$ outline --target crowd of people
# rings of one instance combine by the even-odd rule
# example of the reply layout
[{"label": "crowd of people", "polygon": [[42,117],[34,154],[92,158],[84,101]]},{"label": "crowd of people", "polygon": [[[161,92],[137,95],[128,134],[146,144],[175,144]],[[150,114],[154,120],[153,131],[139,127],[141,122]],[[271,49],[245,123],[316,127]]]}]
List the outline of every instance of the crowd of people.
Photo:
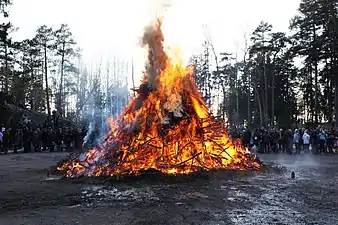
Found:
[{"label": "crowd of people", "polygon": [[[88,147],[93,147],[98,132],[93,132],[90,136],[86,137],[87,131],[85,128],[79,129],[73,126],[67,125],[61,122],[59,117],[53,114],[52,118],[45,121],[43,125],[33,125],[28,118],[23,115],[21,120],[6,126],[2,125],[0,132],[0,153],[7,153],[11,149],[15,154],[20,148],[26,153],[30,152],[57,151],[66,151],[70,152],[74,150],[82,150],[84,139],[88,139]],[[338,152],[338,130],[332,129],[324,129],[320,127],[316,129],[266,129],[262,128],[253,130],[234,129],[230,129],[230,134],[233,139],[241,139],[244,147],[248,147],[252,152],[259,153],[276,153],[283,152],[291,154],[294,153],[298,154],[302,151],[316,153],[334,153]]]},{"label": "crowd of people", "polygon": [[238,129],[232,130],[231,134],[232,138],[239,138],[242,140],[242,144],[250,149],[254,152],[263,153],[276,153],[283,152],[291,154],[294,153],[298,154],[302,151],[306,152],[319,153],[333,153],[338,152],[338,131],[334,129],[324,129],[319,127],[315,129],[277,129],[272,129],[268,130],[263,128],[252,131],[248,130],[241,132]]},{"label": "crowd of people", "polygon": [[47,119],[42,125],[33,125],[29,119],[23,115],[22,119],[8,126],[2,125],[0,132],[0,152],[7,154],[9,150],[10,150],[16,153],[21,149],[26,153],[30,152],[57,151],[71,151],[82,148],[82,141],[87,131],[84,129],[80,130],[72,126],[68,126],[59,121],[55,114],[51,119]]}]

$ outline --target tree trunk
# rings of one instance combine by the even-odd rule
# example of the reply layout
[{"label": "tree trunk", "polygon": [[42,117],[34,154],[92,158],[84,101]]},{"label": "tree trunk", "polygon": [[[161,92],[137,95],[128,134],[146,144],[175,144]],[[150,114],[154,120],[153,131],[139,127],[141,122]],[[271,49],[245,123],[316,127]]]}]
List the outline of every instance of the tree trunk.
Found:
[{"label": "tree trunk", "polygon": [[236,91],[236,119],[235,123],[236,121],[236,127],[239,123],[239,86],[238,71],[238,67],[237,63],[238,65],[237,58],[237,52],[236,54],[236,60],[235,71],[236,79],[235,83]]},{"label": "tree trunk", "polygon": [[250,87],[251,81],[251,73],[248,73],[247,69],[246,68],[247,64],[246,63],[246,57],[247,51],[246,53],[245,51],[243,60],[244,64],[244,74],[247,74],[247,127],[250,128],[251,126],[250,127],[251,121],[251,113],[250,109],[251,95]]},{"label": "tree trunk", "polygon": [[275,118],[273,117],[275,117],[274,113],[275,107],[275,60],[278,52],[277,51],[274,55],[272,63],[273,69],[271,72],[272,77],[271,92],[272,90],[271,111],[271,126],[274,127],[275,123]]},{"label": "tree trunk", "polygon": [[[335,123],[337,129],[338,127],[338,78],[336,75],[335,77]],[[335,71],[338,72],[337,70]],[[335,67],[337,68],[337,66]]]},{"label": "tree trunk", "polygon": [[211,84],[210,73],[208,70],[207,77],[207,83],[206,81],[207,87],[207,95],[208,101],[207,105],[210,110],[211,106],[211,86],[210,82]]},{"label": "tree trunk", "polygon": [[264,75],[265,95],[265,108],[264,106],[265,111],[264,115],[265,121],[265,126],[267,129],[268,125],[268,85],[266,69],[266,61],[265,52],[264,54],[263,63],[264,63],[263,67],[264,71],[263,70]]},{"label": "tree trunk", "polygon": [[[64,100],[65,102],[64,117],[67,117],[68,118],[69,107],[67,95],[66,97],[66,94]],[[68,89],[70,88],[66,87],[65,90],[66,93],[70,92],[69,91]]]},{"label": "tree trunk", "polygon": [[35,107],[35,94],[36,90],[35,89],[36,87],[35,83],[34,68],[32,55],[30,55],[30,66],[31,82],[31,88],[32,88],[30,92],[30,96],[31,110],[35,111],[36,110]]},{"label": "tree trunk", "polygon": [[9,72],[8,57],[8,51],[7,40],[4,40],[5,60],[5,93],[8,94],[9,88]]},{"label": "tree trunk", "polygon": [[[224,84],[222,84],[223,99],[223,109],[222,116],[223,118],[221,119],[225,120],[225,116],[227,111],[226,110],[226,88]],[[228,119],[229,121],[229,116]]]},{"label": "tree trunk", "polygon": [[314,97],[314,92],[312,91],[313,81],[313,68],[311,64],[308,69],[309,69],[309,73],[307,82],[309,83],[307,84],[310,88],[309,95],[307,96],[307,100],[308,110],[309,114],[310,114],[308,118],[311,123],[314,123],[314,119],[315,109],[313,101]]},{"label": "tree trunk", "polygon": [[250,98],[251,98],[250,83],[251,85],[250,73],[248,76],[248,87],[247,85],[248,90],[246,91],[248,91],[247,96],[247,118],[248,128],[250,128],[251,120],[250,101],[251,103]]},{"label": "tree trunk", "polygon": [[254,89],[258,103],[259,110],[260,116],[260,125],[262,128],[263,124],[263,115],[261,101],[259,93],[257,88],[254,84]]},{"label": "tree trunk", "polygon": [[333,101],[333,86],[334,81],[333,77],[329,75],[328,80],[328,121],[331,125],[333,118],[333,111],[332,113],[333,107],[332,103]]},{"label": "tree trunk", "polygon": [[49,93],[48,78],[48,64],[47,59],[48,61],[47,56],[47,46],[45,43],[44,50],[44,71],[46,87],[45,93],[46,91],[46,99],[47,109],[48,117],[52,116],[51,115],[50,101],[49,97]]},{"label": "tree trunk", "polygon": [[275,75],[273,71],[272,74],[272,96],[271,105],[272,103],[271,108],[271,126],[273,127],[275,124],[274,114],[275,104],[275,91],[274,93],[275,89]]},{"label": "tree trunk", "polygon": [[[261,127],[265,127],[265,107],[266,109],[265,102],[265,96],[264,87],[264,83],[260,81],[260,85],[259,90],[257,86],[256,89],[257,87],[257,91],[259,95],[258,95],[260,103],[260,105],[262,112],[260,113],[262,113],[261,117],[262,121]],[[263,78],[264,80],[264,77]]]},{"label": "tree trunk", "polygon": [[318,122],[318,68],[317,61],[313,62],[315,63],[314,68],[315,66],[315,124],[318,124],[319,120]]},{"label": "tree trunk", "polygon": [[314,57],[313,59],[315,74],[314,73],[315,79],[315,124],[317,125],[319,121],[318,120],[318,61],[316,45],[316,29],[314,24],[313,27],[313,51]]},{"label": "tree trunk", "polygon": [[60,79],[59,96],[59,100],[58,105],[59,103],[58,110],[61,114],[63,116],[64,116],[63,103],[62,105],[63,97],[63,84],[64,68],[64,63],[65,51],[64,53],[65,47],[65,42],[63,42],[62,49],[61,62],[60,75]]},{"label": "tree trunk", "polygon": [[[208,40],[208,44],[210,45],[212,52],[213,53],[216,66],[217,75],[218,73],[219,75],[219,70],[218,57],[213,44],[211,40]],[[209,85],[210,87],[210,96],[211,94],[211,85]],[[210,102],[209,109],[211,106],[211,100],[210,98]]]}]

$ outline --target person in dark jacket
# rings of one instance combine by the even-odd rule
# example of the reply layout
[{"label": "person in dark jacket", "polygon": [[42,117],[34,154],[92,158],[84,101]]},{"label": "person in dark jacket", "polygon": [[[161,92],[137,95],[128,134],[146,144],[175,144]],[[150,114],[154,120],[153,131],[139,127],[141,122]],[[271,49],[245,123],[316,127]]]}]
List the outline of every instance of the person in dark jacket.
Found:
[{"label": "person in dark jacket", "polygon": [[250,145],[251,137],[251,133],[249,129],[248,129],[244,132],[243,141],[243,146],[245,147],[249,147]]},{"label": "person in dark jacket", "polygon": [[319,140],[318,139],[318,131],[316,130],[312,130],[310,135],[311,137],[311,142],[312,152],[314,153],[318,153],[319,148],[318,147]]},{"label": "person in dark jacket", "polygon": [[286,136],[287,150],[288,155],[289,154],[292,154],[293,150],[293,136],[292,131],[293,130],[289,129],[285,132]]},{"label": "person in dark jacket", "polygon": [[26,126],[24,129],[23,133],[23,137],[24,153],[32,152],[31,151],[32,137],[32,133],[29,128],[29,127]]},{"label": "person in dark jacket", "polygon": [[54,140],[55,141],[56,134],[51,127],[48,127],[47,132],[48,135],[47,140],[47,145],[50,152],[54,152],[55,144]]},{"label": "person in dark jacket", "polygon": [[3,143],[2,142],[3,146],[3,151],[6,155],[8,152],[8,150],[10,142],[10,135],[8,130],[4,130],[4,128],[2,133],[3,135],[2,139]]},{"label": "person in dark jacket", "polygon": [[62,151],[62,143],[64,139],[64,134],[63,136],[62,128],[60,128],[56,131],[55,138],[55,144],[57,148],[57,151]]},{"label": "person in dark jacket", "polygon": [[283,152],[287,152],[288,154],[288,150],[289,142],[288,144],[289,140],[289,130],[286,129],[283,133],[282,139],[283,147]]},{"label": "person in dark jacket", "polygon": [[69,127],[66,127],[65,132],[65,134],[64,143],[66,147],[66,151],[69,152],[71,151],[72,137],[72,135]]},{"label": "person in dark jacket", "polygon": [[264,153],[270,153],[270,136],[268,131],[265,131],[263,135],[263,141],[264,149]]},{"label": "person in dark jacket", "polygon": [[32,137],[32,141],[33,147],[35,152],[40,152],[41,150],[40,142],[41,140],[41,133],[39,128],[36,128],[33,133]]},{"label": "person in dark jacket", "polygon": [[18,143],[19,135],[16,127],[14,126],[10,131],[11,141],[11,145],[13,148],[13,152],[16,153],[17,153]]},{"label": "person in dark jacket", "polygon": [[332,153],[333,155],[334,151],[333,150],[335,137],[334,135],[334,131],[330,131],[328,135],[327,142],[327,146],[329,153]]}]

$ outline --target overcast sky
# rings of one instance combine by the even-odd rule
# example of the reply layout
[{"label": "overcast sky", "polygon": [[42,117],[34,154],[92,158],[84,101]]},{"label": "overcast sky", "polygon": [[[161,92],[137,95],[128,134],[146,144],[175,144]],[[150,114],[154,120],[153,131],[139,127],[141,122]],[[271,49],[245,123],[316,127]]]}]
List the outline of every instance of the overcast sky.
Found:
[{"label": "overcast sky", "polygon": [[[273,25],[275,31],[287,31],[290,19],[296,14],[300,0],[175,0],[169,1],[155,0],[36,0],[15,0],[10,10],[10,20],[16,26],[20,28],[15,36],[16,40],[32,37],[38,26],[46,24],[57,27],[62,23],[68,23],[79,45],[83,50],[84,58],[88,61],[94,61],[102,57],[106,58],[116,56],[120,58],[128,59],[134,56],[139,61],[141,54],[138,48],[138,41],[144,26],[158,14],[163,13],[163,3],[172,5],[164,12],[164,27],[167,43],[179,45],[183,52],[183,56],[186,60],[190,55],[199,51],[204,38],[204,32],[203,25],[207,25],[209,33],[213,41],[217,51],[236,52],[236,40],[239,46],[239,52],[244,41],[244,33],[251,33],[261,20],[267,21]],[[142,65],[143,61],[138,63]]]}]

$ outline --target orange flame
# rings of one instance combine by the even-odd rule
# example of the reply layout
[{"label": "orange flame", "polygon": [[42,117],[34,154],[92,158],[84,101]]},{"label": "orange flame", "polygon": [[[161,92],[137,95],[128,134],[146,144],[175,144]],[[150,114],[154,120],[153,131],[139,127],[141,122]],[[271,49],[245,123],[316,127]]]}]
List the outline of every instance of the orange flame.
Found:
[{"label": "orange flame", "polygon": [[192,173],[201,169],[206,170],[221,168],[227,168],[243,170],[250,169],[259,169],[262,165],[249,151],[241,147],[241,143],[230,141],[225,124],[215,120],[209,112],[193,78],[193,68],[183,66],[181,62],[173,63],[163,49],[163,35],[161,31],[161,23],[159,19],[154,25],[147,28],[142,40],[144,46],[148,46],[148,61],[142,84],[138,90],[138,96],[131,101],[117,121],[109,120],[111,128],[104,142],[76,160],[70,160],[57,169],[65,172],[68,177],[80,175],[94,176],[124,174],[139,174],[141,170],[155,169],[167,174]]}]

